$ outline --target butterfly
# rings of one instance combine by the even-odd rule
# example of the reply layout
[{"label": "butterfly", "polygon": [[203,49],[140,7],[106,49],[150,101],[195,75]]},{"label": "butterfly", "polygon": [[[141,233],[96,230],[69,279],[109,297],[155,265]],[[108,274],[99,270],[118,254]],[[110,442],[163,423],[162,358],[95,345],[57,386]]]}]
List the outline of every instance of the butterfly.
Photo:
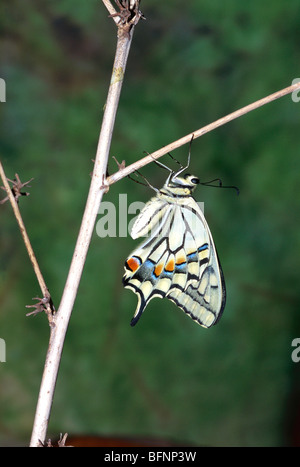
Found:
[{"label": "butterfly", "polygon": [[158,162],[156,163],[171,171],[162,189],[158,190],[150,185],[156,192],[156,196],[146,203],[134,223],[131,232],[131,238],[136,239],[147,235],[146,240],[132,252],[125,262],[125,273],[123,277],[123,283],[124,287],[132,290],[138,297],[138,304],[131,322],[132,327],[137,323],[149,302],[155,297],[167,298],[173,302],[197,323],[203,327],[208,328],[217,323],[224,310],[226,299],[226,289],[222,270],[211,233],[202,211],[192,195],[200,181],[198,177],[189,174],[181,175],[189,166],[190,154],[189,152],[188,165],[175,172]]}]

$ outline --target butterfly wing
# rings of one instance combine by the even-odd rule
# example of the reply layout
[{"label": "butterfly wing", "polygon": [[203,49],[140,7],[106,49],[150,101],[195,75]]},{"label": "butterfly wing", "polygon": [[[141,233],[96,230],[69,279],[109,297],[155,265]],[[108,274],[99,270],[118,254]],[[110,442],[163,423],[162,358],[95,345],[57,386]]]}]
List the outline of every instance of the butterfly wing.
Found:
[{"label": "butterfly wing", "polygon": [[170,287],[172,278],[162,274],[169,255],[167,248],[167,239],[170,229],[170,224],[172,217],[172,206],[163,200],[155,198],[147,203],[135,222],[132,229],[131,236],[137,238],[144,235],[148,235],[147,239],[135,250],[131,254],[125,261],[125,273],[123,277],[123,286],[130,289],[138,295],[138,304],[133,318],[131,322],[132,326],[136,324],[148,303],[152,298],[157,297],[163,298]]},{"label": "butterfly wing", "polygon": [[138,304],[131,325],[135,325],[149,302],[153,297],[167,297],[199,324],[205,327],[209,327],[216,323],[225,306],[225,286],[221,269],[211,234],[203,214],[194,199],[190,197],[182,205],[177,202],[169,203],[163,199],[155,198],[147,203],[135,222],[131,233],[133,238],[137,238],[143,235],[150,235],[125,261],[125,273],[123,277],[123,284],[138,295]]},{"label": "butterfly wing", "polygon": [[177,243],[177,249],[180,253],[178,259],[175,263],[176,265],[172,287],[166,296],[195,321],[203,327],[207,328],[215,324],[221,316],[225,306],[226,296],[225,284],[223,274],[210,230],[202,212],[197,203],[191,197],[188,203],[179,210],[182,217],[182,222],[185,228],[181,229],[181,236],[174,235],[175,242],[172,248],[175,248]]}]

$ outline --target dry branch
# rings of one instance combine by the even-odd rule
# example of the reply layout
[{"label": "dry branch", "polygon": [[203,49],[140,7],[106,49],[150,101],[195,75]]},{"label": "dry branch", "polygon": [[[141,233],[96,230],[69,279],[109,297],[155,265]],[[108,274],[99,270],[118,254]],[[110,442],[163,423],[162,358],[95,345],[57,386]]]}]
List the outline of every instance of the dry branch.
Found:
[{"label": "dry branch", "polygon": [[107,178],[108,185],[111,185],[141,168],[168,153],[190,142],[192,138],[195,139],[200,137],[231,121],[240,117],[260,107],[295,91],[300,89],[300,82],[282,89],[268,96],[254,102],[217,120],[216,121],[190,133],[154,152],[126,167],[118,170],[118,171]]},{"label": "dry branch", "polygon": [[[113,129],[128,56],[135,24],[138,19],[136,15],[135,4],[127,22],[118,21],[118,36],[115,59],[102,122],[92,177],[87,201],[71,264],[58,311],[54,316],[54,325],[51,329],[49,345],[38,399],[30,446],[38,446],[45,441],[57,376],[66,332],[71,315],[86,258],[100,204],[104,193],[108,188],[105,178]],[[106,6],[111,2],[103,1]]]},{"label": "dry branch", "polygon": [[7,177],[6,177],[2,163],[0,162],[0,176],[7,194],[7,197],[11,205],[18,224],[20,229],[21,234],[27,251],[35,273],[41,290],[43,295],[44,308],[47,313],[50,325],[52,323],[53,313],[55,311],[50,295],[49,291],[42,274],[34,252],[23,221],[20,211],[18,203],[18,198],[23,195],[28,195],[28,193],[22,193],[21,191],[22,187],[26,186],[30,181],[22,184],[17,174],[16,175],[16,190],[14,191],[10,188]]}]

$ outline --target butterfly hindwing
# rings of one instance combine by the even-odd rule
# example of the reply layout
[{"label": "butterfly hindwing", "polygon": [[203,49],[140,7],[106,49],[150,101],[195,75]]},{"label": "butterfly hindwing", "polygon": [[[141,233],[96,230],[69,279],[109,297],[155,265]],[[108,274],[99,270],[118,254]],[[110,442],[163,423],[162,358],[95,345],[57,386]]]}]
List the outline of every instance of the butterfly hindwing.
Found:
[{"label": "butterfly hindwing", "polygon": [[170,274],[163,274],[169,255],[167,248],[167,237],[169,229],[171,207],[166,203],[162,201],[151,206],[151,202],[147,203],[141,212],[132,228],[133,235],[139,235],[152,234],[125,260],[125,273],[123,277],[123,282],[124,286],[133,290],[138,296],[138,305],[131,324],[133,325],[137,322],[149,301],[156,296],[163,298],[171,285]]}]

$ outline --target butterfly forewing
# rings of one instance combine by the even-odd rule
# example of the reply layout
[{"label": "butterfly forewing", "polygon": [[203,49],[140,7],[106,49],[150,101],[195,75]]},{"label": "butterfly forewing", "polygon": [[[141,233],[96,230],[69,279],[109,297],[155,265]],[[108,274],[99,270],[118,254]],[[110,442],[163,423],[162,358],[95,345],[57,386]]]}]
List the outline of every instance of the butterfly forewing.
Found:
[{"label": "butterfly forewing", "polygon": [[202,212],[198,205],[191,195],[193,188],[182,190],[183,178],[172,178],[172,187],[169,182],[170,176],[163,189],[151,200],[147,203],[134,223],[131,234],[133,238],[147,236],[145,240],[125,261],[125,273],[123,277],[124,286],[134,291],[138,297],[138,304],[131,324],[135,325],[150,300],[155,297],[168,298],[200,325],[207,328],[215,324],[223,312],[225,304],[225,286],[222,272],[212,237],[209,228]]}]

